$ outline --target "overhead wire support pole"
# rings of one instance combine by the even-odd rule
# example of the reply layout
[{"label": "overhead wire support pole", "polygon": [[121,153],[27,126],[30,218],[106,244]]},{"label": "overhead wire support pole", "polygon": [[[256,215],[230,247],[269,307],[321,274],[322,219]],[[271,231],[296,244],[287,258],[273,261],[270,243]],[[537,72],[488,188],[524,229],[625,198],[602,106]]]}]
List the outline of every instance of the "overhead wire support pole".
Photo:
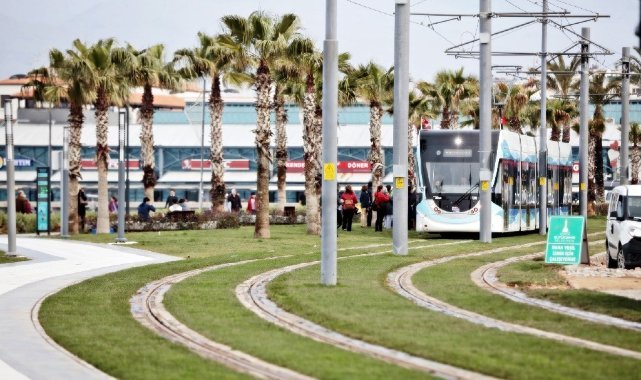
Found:
[{"label": "overhead wire support pole", "polygon": [[[540,84],[541,82],[540,93],[540,111],[539,150],[539,235],[546,235],[547,231],[547,138],[547,64],[547,18],[543,17],[542,22],[541,75]],[[548,0],[542,0],[543,4],[543,13],[547,13],[548,4]]]},{"label": "overhead wire support pole", "polygon": [[590,29],[585,27],[582,30],[581,53],[582,51],[581,60],[580,91],[580,120],[579,159],[580,163],[579,178],[580,215],[587,218],[588,194],[588,137],[588,100],[589,92],[588,73]]},{"label": "overhead wire support pole", "polygon": [[461,20],[461,17],[453,17],[448,19],[435,22],[427,24],[424,26],[432,28],[433,26],[451,21],[457,20]]},{"label": "overhead wire support pole", "polygon": [[337,172],[337,148],[338,96],[338,52],[337,29],[337,0],[326,0],[326,33],[323,48],[323,93],[322,102],[323,148],[322,191],[321,264],[321,284],[333,286],[337,284],[337,232],[336,228],[337,212],[337,184],[336,180]]},{"label": "overhead wire support pole", "polygon": [[12,100],[8,99],[4,104],[5,120],[5,134],[6,138],[5,145],[5,161],[7,177],[6,185],[7,187],[7,219],[8,247],[6,254],[8,256],[16,256],[16,206],[15,183],[14,143],[13,124]]},{"label": "overhead wire support pole", "polygon": [[492,179],[492,171],[490,159],[491,153],[491,114],[492,100],[491,89],[492,83],[491,60],[491,0],[480,0],[479,24],[480,58],[480,73],[479,116],[480,120],[479,155],[480,171],[479,175],[480,183],[479,189],[480,207],[480,230],[479,241],[486,243],[491,243],[492,239],[491,211],[491,200],[490,183]]},{"label": "overhead wire support pole", "polygon": [[394,178],[393,215],[393,255],[408,255],[408,189],[408,137],[407,133],[408,123],[409,101],[409,17],[410,0],[396,0],[395,7],[395,19],[394,94],[393,135],[393,174]]},{"label": "overhead wire support pole", "polygon": [[629,118],[630,81],[630,47],[623,47],[622,52],[622,63],[621,67],[622,71],[621,102],[622,106],[621,125],[621,140],[620,163],[620,184],[625,185],[629,183],[628,179],[629,165],[629,133],[630,129]]}]

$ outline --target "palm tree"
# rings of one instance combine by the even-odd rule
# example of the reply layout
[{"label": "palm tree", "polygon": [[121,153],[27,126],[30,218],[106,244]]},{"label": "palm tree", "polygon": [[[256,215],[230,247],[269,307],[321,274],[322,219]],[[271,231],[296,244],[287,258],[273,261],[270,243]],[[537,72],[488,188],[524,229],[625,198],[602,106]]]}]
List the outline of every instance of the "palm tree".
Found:
[{"label": "palm tree", "polygon": [[224,164],[222,134],[222,119],[224,104],[221,94],[221,83],[239,85],[246,82],[250,79],[238,68],[242,66],[242,56],[237,56],[240,52],[231,46],[224,46],[218,41],[218,37],[199,32],[197,36],[200,45],[192,49],[180,49],[174,53],[174,62],[180,75],[186,79],[205,78],[210,77],[212,81],[208,105],[210,116],[210,140],[211,182],[210,198],[212,203],[212,209],[216,212],[223,212],[226,193],[224,178]]},{"label": "palm tree", "polygon": [[129,95],[129,85],[124,73],[130,70],[124,68],[133,64],[130,54],[126,49],[115,48],[113,39],[100,40],[93,45],[87,46],[77,39],[73,43],[75,50],[68,50],[68,55],[86,67],[83,79],[95,93],[93,104],[95,109],[96,127],[96,160],[98,172],[98,207],[96,233],[109,233],[110,229],[108,205],[108,162],[109,158],[108,133],[108,109],[111,104],[122,105]]},{"label": "palm tree", "polygon": [[[637,184],[639,181],[639,171],[641,167],[641,148],[638,146],[641,141],[641,126],[636,122],[632,122],[630,125],[630,141],[633,145],[631,152],[631,184]],[[626,173],[622,173],[622,175],[627,175]]]},{"label": "palm tree", "polygon": [[438,103],[437,103],[442,110],[441,124],[441,129],[449,129],[458,127],[458,115],[459,111],[458,106],[461,100],[478,96],[479,90],[478,80],[472,76],[465,76],[463,73],[463,68],[454,71],[448,70],[439,71],[436,75],[434,83],[429,85],[427,90],[430,94]]},{"label": "palm tree", "polygon": [[580,84],[580,80],[576,76],[576,72],[580,65],[580,56],[575,56],[567,66],[563,57],[560,55],[547,64],[548,71],[547,78],[547,84],[548,88],[554,91],[563,101],[567,100],[575,90],[577,90]]},{"label": "palm tree", "polygon": [[78,235],[79,229],[78,202],[79,181],[82,177],[80,172],[81,166],[81,137],[84,120],[83,106],[92,102],[95,96],[93,89],[84,80],[86,67],[72,57],[56,49],[51,49],[49,53],[49,67],[40,68],[30,72],[34,77],[31,84],[34,89],[34,95],[55,104],[60,104],[64,101],[68,102],[69,110],[68,120],[69,128],[69,192],[68,196],[69,220],[60,222],[69,224],[69,233]]},{"label": "palm tree", "polygon": [[590,122],[589,132],[590,142],[589,147],[593,148],[589,167],[593,167],[594,188],[598,202],[604,202],[604,196],[603,160],[601,151],[602,141],[602,136],[605,130],[605,118],[603,112],[603,106],[620,93],[621,80],[617,78],[608,77],[605,72],[599,72],[592,75],[589,85],[589,94],[590,102],[595,105],[595,109],[592,120]]},{"label": "palm tree", "polygon": [[258,167],[257,174],[257,211],[254,237],[259,238],[270,238],[269,219],[269,166],[271,159],[270,145],[271,141],[270,117],[271,103],[269,97],[273,79],[272,72],[278,60],[293,38],[298,37],[299,25],[299,18],[293,14],[288,14],[274,19],[261,12],[254,12],[247,18],[234,15],[221,18],[226,32],[218,38],[221,43],[238,50],[237,62],[257,68],[252,78],[256,94],[257,125],[255,129]]},{"label": "palm tree", "polygon": [[393,89],[393,67],[387,70],[372,62],[365,65],[360,65],[353,71],[354,82],[356,86],[356,94],[362,99],[369,103],[370,113],[370,138],[371,144],[368,159],[372,168],[372,181],[375,188],[382,182],[383,172],[384,167],[383,160],[383,154],[381,142],[381,122],[384,112],[384,104],[388,105],[392,103]]},{"label": "palm tree", "polygon": [[530,89],[532,85],[529,83],[525,85],[515,84],[510,86],[504,82],[499,82],[496,86],[495,96],[500,102],[505,104],[503,116],[507,119],[508,125],[508,129],[521,134],[523,133],[522,124],[523,112],[529,101],[531,94]]},{"label": "palm tree", "polygon": [[125,74],[130,82],[131,86],[143,88],[142,100],[139,115],[139,121],[141,125],[140,139],[141,145],[141,156],[143,163],[143,184],[146,198],[154,200],[154,190],[157,179],[155,171],[154,141],[153,126],[154,104],[153,87],[158,87],[170,89],[176,89],[180,80],[172,65],[165,62],[165,52],[164,45],[158,44],[140,51],[136,50],[131,46],[127,48],[132,55],[133,65],[129,65],[128,70]]}]

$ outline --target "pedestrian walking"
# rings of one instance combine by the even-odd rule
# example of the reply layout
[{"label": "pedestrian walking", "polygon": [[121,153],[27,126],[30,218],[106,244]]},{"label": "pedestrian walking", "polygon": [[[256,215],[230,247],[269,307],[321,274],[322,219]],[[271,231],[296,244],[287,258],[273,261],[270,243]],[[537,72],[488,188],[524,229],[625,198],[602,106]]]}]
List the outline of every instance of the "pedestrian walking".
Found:
[{"label": "pedestrian walking", "polygon": [[113,214],[118,212],[118,201],[116,197],[115,196],[111,196],[109,201],[108,208],[109,212]]},{"label": "pedestrian walking", "polygon": [[374,203],[376,204],[377,212],[375,227],[375,232],[382,232],[383,226],[383,221],[390,199],[387,189],[383,185],[379,185],[376,193],[374,199]]},{"label": "pedestrian walking", "polygon": [[88,203],[88,198],[85,193],[83,187],[80,187],[77,198],[78,198],[78,206],[77,204],[80,227],[80,232],[85,232],[86,216],[86,210]]},{"label": "pedestrian walking", "polygon": [[241,202],[240,196],[237,193],[236,189],[232,187],[231,193],[228,197],[228,202],[230,202],[230,210],[233,212],[238,213],[242,207]]}]

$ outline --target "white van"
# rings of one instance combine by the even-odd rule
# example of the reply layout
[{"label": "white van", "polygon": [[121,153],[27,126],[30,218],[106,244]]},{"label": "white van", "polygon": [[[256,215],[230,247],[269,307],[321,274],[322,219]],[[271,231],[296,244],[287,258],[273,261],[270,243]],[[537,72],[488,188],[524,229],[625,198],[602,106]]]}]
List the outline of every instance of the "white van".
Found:
[{"label": "white van", "polygon": [[606,232],[606,263],[609,268],[631,268],[635,266],[641,266],[641,185],[625,185],[615,187],[610,193]]}]

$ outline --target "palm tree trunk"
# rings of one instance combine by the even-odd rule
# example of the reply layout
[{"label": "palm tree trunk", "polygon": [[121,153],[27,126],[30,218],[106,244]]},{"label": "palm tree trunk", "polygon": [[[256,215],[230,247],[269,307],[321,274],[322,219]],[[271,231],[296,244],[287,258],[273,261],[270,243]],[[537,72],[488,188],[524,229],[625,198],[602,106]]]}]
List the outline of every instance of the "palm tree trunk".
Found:
[{"label": "palm tree trunk", "polygon": [[567,122],[563,124],[563,129],[562,142],[567,143],[571,142],[570,141],[570,132],[571,130],[569,122]]},{"label": "palm tree trunk", "polygon": [[69,194],[69,216],[68,225],[70,234],[79,234],[78,200],[79,181],[82,177],[80,172],[81,152],[81,135],[84,118],[83,110],[81,105],[71,102],[68,119],[69,127]]},{"label": "palm tree trunk", "polygon": [[441,123],[440,122],[441,129],[450,129],[450,126],[451,116],[449,107],[447,105],[443,107]]},{"label": "palm tree trunk", "polygon": [[305,180],[306,216],[307,233],[311,235],[319,235],[321,230],[321,221],[320,217],[318,176],[320,175],[320,160],[322,145],[322,136],[317,121],[317,114],[322,115],[322,110],[317,112],[316,96],[313,86],[313,77],[308,74],[306,92],[304,97],[303,110],[303,143],[305,166],[304,170]]},{"label": "palm tree trunk", "polygon": [[224,104],[221,96],[220,85],[220,79],[217,75],[213,77],[210,99],[209,100],[209,108],[211,120],[210,131],[210,139],[211,185],[210,196],[212,204],[212,210],[215,212],[223,212],[226,193],[226,188],[224,180],[224,159],[223,152],[222,119]]},{"label": "palm tree trunk", "polygon": [[594,180],[595,176],[595,163],[594,159],[596,147],[595,142],[595,136],[590,132],[588,142],[588,194],[593,193],[591,194],[596,194],[595,184]]},{"label": "palm tree trunk", "polygon": [[108,117],[107,112],[108,108],[107,95],[104,90],[99,88],[97,94],[97,99],[95,104],[96,132],[96,159],[98,174],[98,207],[96,233],[99,234],[110,232],[108,205],[108,174],[107,176],[109,154],[108,137]]},{"label": "palm tree trunk", "polygon": [[383,160],[383,154],[381,144],[381,119],[383,115],[383,111],[379,103],[372,102],[370,105],[370,135],[371,145],[368,157],[368,160],[372,168],[372,180],[374,188],[375,188],[382,183],[383,171],[384,167]]},{"label": "palm tree trunk", "polygon": [[631,170],[631,184],[638,184],[639,180],[639,170],[641,167],[641,149],[635,144],[632,149]]},{"label": "palm tree trunk", "polygon": [[561,131],[559,127],[556,123],[553,123],[551,126],[551,130],[550,141],[556,141],[556,142],[560,141],[561,135]]},{"label": "palm tree trunk", "polygon": [[[154,201],[154,190],[157,179],[155,173],[154,140],[153,129],[153,120],[154,110],[153,105],[154,99],[152,91],[152,86],[149,84],[145,84],[140,111],[139,118],[141,126],[140,138],[141,146],[141,155],[143,162],[143,183],[145,196]],[[124,200],[119,201],[124,202]]]},{"label": "palm tree trunk", "polygon": [[272,132],[270,128],[270,108],[269,95],[271,84],[271,77],[267,65],[261,64],[257,71],[255,86],[257,94],[257,101],[256,105],[257,117],[257,122],[255,142],[257,150],[257,192],[256,196],[257,202],[257,209],[254,238],[270,238],[269,217],[269,166],[271,161],[270,144]]},{"label": "palm tree trunk", "polygon": [[286,127],[288,120],[284,98],[279,93],[278,83],[274,96],[274,107],[276,115],[276,149],[277,171],[277,177],[278,199],[277,208],[278,212],[283,212],[284,210],[286,199],[286,175],[287,169],[286,164],[288,156],[287,147],[287,140]]}]

